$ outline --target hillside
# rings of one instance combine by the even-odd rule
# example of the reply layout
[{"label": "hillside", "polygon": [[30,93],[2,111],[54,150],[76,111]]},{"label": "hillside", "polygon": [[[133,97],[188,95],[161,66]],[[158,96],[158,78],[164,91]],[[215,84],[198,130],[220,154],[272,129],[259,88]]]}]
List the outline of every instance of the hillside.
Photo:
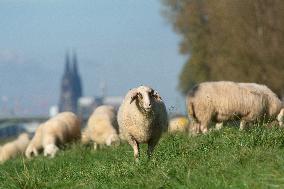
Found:
[{"label": "hillside", "polygon": [[85,147],[78,144],[74,144],[66,148],[66,150],[59,153],[55,159],[47,159],[41,156],[33,160],[28,160],[22,157],[7,162],[3,165],[0,165],[0,188],[219,188],[284,188],[284,130],[275,128],[255,128],[245,132],[240,132],[236,127],[228,127],[218,132],[211,132],[210,134],[194,137],[189,137],[185,135],[165,135],[162,139],[157,147],[151,160],[147,160],[145,151],[146,145],[142,146],[143,150],[141,159],[139,164],[134,163],[132,150],[128,144],[124,144],[118,147],[109,148],[94,152],[91,147]]}]

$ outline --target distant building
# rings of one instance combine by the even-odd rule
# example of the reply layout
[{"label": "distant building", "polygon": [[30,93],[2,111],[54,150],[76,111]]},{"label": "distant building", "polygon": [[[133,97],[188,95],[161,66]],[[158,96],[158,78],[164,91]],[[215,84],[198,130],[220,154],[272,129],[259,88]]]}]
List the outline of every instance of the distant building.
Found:
[{"label": "distant building", "polygon": [[61,83],[61,87],[59,103],[58,108],[59,106],[59,112],[70,111],[76,113],[77,113],[77,106],[78,100],[82,95],[82,88],[80,74],[79,76],[77,65],[77,58],[75,52],[73,55],[72,64],[70,61],[69,56],[70,55],[66,54],[65,64],[65,68]]},{"label": "distant building", "polygon": [[87,119],[94,110],[96,108],[101,105],[112,105],[117,110],[123,99],[123,97],[117,96],[106,96],[106,86],[104,82],[100,87],[102,92],[101,97],[87,96],[83,96],[82,91],[82,87],[81,80],[80,76],[78,72],[78,66],[76,54],[73,54],[72,62],[70,62],[70,58],[68,54],[66,54],[65,63],[65,68],[61,83],[60,97],[58,106],[51,106],[49,110],[49,116],[51,117],[55,116],[58,112],[70,111],[75,113],[85,119]]}]

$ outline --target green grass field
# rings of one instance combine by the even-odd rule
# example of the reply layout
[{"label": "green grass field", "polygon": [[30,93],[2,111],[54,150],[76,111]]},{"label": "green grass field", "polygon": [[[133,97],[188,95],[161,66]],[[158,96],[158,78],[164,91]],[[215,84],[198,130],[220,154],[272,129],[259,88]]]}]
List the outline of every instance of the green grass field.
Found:
[{"label": "green grass field", "polygon": [[164,135],[149,162],[146,156],[146,145],[142,146],[142,151],[140,163],[134,163],[132,148],[127,144],[116,147],[103,149],[95,152],[91,147],[87,147],[77,144],[67,147],[65,151],[61,151],[54,159],[48,159],[41,156],[32,160],[28,160],[22,157],[7,162],[0,166],[0,188],[96,188],[207,188],[284,188],[284,130],[276,128],[266,128],[260,127],[241,132],[237,128],[227,127],[219,131],[212,132],[206,135],[202,135],[194,137],[190,137],[186,135]]}]

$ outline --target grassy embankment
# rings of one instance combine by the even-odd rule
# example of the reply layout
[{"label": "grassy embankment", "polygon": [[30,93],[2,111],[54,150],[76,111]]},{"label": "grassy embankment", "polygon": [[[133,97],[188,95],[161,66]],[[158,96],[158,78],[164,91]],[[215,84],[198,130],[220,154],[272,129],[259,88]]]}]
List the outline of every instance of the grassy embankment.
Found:
[{"label": "grassy embankment", "polygon": [[237,128],[227,127],[220,131],[195,137],[189,137],[186,135],[164,135],[154,153],[152,158],[149,162],[146,157],[146,145],[142,146],[142,156],[139,164],[133,162],[133,151],[127,143],[117,147],[104,149],[96,152],[89,147],[85,147],[77,144],[67,147],[65,151],[60,152],[56,158],[52,159],[48,159],[41,156],[31,161],[21,157],[7,162],[0,166],[0,188],[207,188],[284,188],[284,130],[276,128],[268,128],[258,127],[241,133]]}]

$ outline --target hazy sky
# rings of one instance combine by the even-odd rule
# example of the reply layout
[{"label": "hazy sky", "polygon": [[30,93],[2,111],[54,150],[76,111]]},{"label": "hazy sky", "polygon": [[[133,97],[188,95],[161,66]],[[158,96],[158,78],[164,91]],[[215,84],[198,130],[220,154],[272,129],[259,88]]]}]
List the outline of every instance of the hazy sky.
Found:
[{"label": "hazy sky", "polygon": [[99,87],[101,82],[107,82],[107,95],[124,95],[129,89],[142,84],[147,84],[158,90],[164,99],[169,111],[184,111],[184,100],[177,90],[178,75],[185,60],[178,52],[179,37],[173,31],[170,25],[161,13],[163,7],[160,0],[151,0],[145,1],[135,0],[17,0],[0,0],[0,9],[0,107],[1,111],[16,107],[16,114],[47,114],[49,106],[58,103],[61,77],[63,72],[65,55],[67,50],[75,49],[78,55],[79,69],[83,84],[83,93],[87,96],[100,95]]}]

